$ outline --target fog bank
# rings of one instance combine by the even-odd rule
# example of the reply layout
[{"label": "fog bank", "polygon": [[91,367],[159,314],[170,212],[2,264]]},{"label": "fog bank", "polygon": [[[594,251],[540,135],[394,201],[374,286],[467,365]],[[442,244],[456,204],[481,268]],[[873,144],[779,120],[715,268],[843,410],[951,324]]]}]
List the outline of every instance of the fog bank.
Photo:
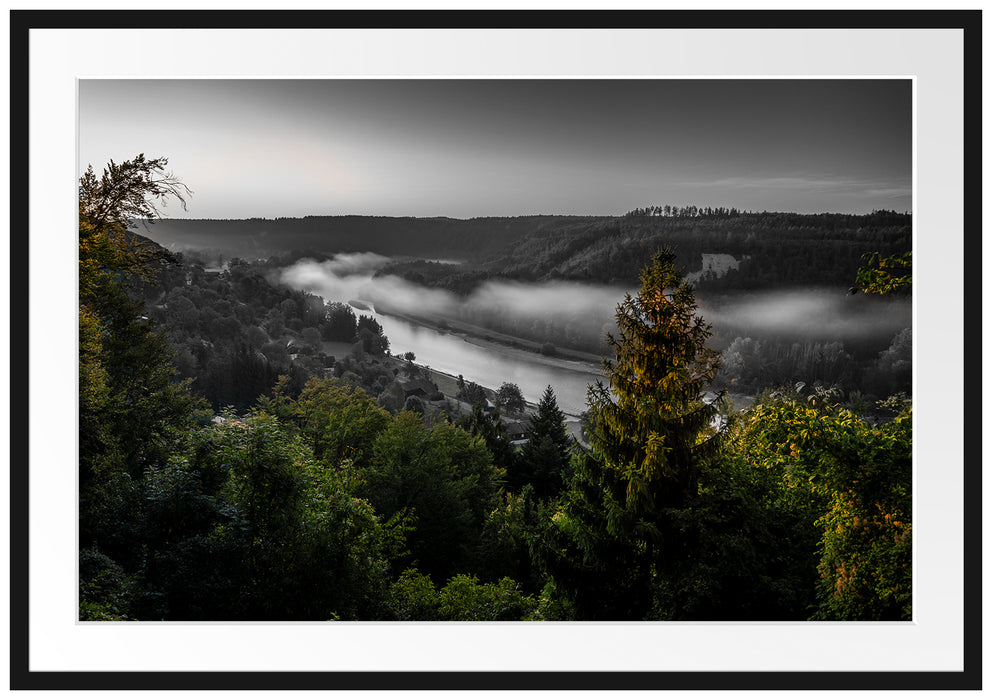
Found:
[{"label": "fog bank", "polygon": [[717,304],[700,303],[699,314],[712,325],[715,333],[724,338],[738,335],[852,342],[879,342],[892,338],[895,333],[912,325],[912,303],[910,298],[876,297],[861,295],[849,295],[844,290],[794,289],[750,293],[739,299],[722,300]]},{"label": "fog bank", "polygon": [[[567,347],[599,351],[607,331],[613,330],[616,308],[628,290],[619,287],[563,281],[528,283],[497,279],[483,283],[465,299],[445,290],[424,287],[393,275],[375,276],[392,259],[375,253],[340,254],[326,261],[302,260],[280,271],[280,281],[292,287],[307,290],[333,301],[361,300],[388,311],[418,316],[433,316],[475,323],[500,332]],[[912,325],[912,303],[909,297],[876,297],[847,294],[845,290],[806,288],[749,293],[716,299],[700,298],[697,313],[713,327],[715,345],[723,348],[737,337],[795,340],[840,341],[849,345],[886,347],[896,333]]]},{"label": "fog bank", "polygon": [[587,344],[601,342],[604,326],[613,319],[616,305],[627,291],[616,287],[560,281],[541,283],[526,283],[511,281],[486,281],[465,299],[445,290],[427,288],[393,275],[375,277],[374,273],[388,262],[389,258],[369,253],[336,256],[328,261],[301,260],[280,272],[280,280],[291,287],[308,290],[329,300],[344,301],[359,300],[411,315],[432,315],[467,320],[484,325],[493,324],[497,329],[531,336],[545,334],[549,342],[565,339]]}]

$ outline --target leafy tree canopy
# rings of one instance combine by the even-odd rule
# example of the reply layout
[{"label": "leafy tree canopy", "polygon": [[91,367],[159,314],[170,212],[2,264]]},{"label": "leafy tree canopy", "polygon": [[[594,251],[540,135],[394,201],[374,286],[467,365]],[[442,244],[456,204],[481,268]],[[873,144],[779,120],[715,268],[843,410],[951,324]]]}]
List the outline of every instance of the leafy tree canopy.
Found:
[{"label": "leafy tree canopy", "polygon": [[866,254],[863,258],[863,265],[858,269],[854,286],[849,290],[853,295],[859,291],[869,294],[887,294],[910,287],[912,283],[912,250],[904,253],[883,257],[877,252]]},{"label": "leafy tree canopy", "polygon": [[517,384],[509,382],[503,382],[496,392],[495,399],[496,405],[508,411],[518,413],[523,411],[525,407],[525,401],[522,392]]}]

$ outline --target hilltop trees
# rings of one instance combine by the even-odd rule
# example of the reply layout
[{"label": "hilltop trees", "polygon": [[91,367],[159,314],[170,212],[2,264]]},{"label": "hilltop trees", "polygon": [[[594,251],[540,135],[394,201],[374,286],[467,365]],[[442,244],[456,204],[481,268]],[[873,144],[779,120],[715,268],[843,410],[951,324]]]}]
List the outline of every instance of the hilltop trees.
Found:
[{"label": "hilltop trees", "polygon": [[80,303],[94,311],[118,305],[127,286],[153,278],[153,264],[173,257],[161,247],[149,244],[128,228],[133,219],[157,219],[160,205],[170,198],[175,198],[185,207],[185,196],[192,192],[174,176],[164,170],[168,162],[165,158],[147,160],[142,153],[133,160],[117,164],[111,160],[98,180],[91,165],[80,179],[78,188],[79,230],[79,279]]}]

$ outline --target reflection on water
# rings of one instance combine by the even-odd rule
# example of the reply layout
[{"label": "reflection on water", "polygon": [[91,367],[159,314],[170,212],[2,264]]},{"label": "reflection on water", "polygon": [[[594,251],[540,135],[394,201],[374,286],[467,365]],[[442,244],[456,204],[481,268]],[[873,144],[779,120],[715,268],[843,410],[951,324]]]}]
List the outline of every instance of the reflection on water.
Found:
[{"label": "reflection on water", "polygon": [[[390,352],[394,354],[412,351],[416,356],[416,362],[455,376],[461,374],[467,380],[496,390],[504,381],[517,384],[527,401],[538,403],[547,385],[551,385],[556,394],[559,407],[567,414],[575,416],[585,410],[587,386],[604,377],[597,367],[590,363],[558,360],[522,350],[473,343],[458,335],[441,332],[381,313],[374,313],[390,342]],[[355,310],[368,316],[370,311]]]}]

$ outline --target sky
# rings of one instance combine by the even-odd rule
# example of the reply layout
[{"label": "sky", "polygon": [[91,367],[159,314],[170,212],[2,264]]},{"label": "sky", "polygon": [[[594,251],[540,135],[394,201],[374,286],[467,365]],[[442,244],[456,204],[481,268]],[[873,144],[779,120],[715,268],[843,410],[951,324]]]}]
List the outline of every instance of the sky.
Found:
[{"label": "sky", "polygon": [[109,159],[119,162],[139,155],[169,158],[169,169],[194,191],[185,212],[175,205],[163,211],[169,217],[211,218],[290,217],[313,215],[444,216],[459,218],[540,214],[619,215],[635,208],[662,204],[726,207],[758,211],[867,213],[877,209],[912,210],[912,88],[910,80],[834,79],[785,80],[447,79],[175,80],[79,80],[79,174],[91,163],[98,174]]}]

